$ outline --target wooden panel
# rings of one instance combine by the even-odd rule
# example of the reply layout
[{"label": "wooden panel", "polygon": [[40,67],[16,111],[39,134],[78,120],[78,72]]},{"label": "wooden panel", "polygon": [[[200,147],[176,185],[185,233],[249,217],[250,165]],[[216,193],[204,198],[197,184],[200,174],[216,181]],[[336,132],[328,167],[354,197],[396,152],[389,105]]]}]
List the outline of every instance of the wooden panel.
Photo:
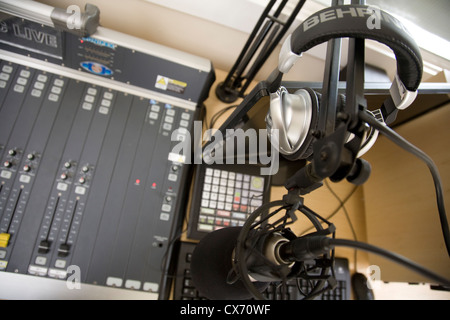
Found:
[{"label": "wooden panel", "polygon": [[[420,264],[450,279],[450,260],[447,254],[441,230],[435,196],[435,191],[432,178],[426,165],[415,157],[401,149],[382,136],[365,157],[371,163],[373,168],[371,178],[364,186],[368,242],[403,255]],[[450,104],[422,116],[395,129],[398,133],[429,155],[438,166],[443,183],[446,205],[450,204]],[[370,262],[381,267],[381,278],[385,281],[419,282],[428,280],[406,269],[377,256],[370,255]]]}]

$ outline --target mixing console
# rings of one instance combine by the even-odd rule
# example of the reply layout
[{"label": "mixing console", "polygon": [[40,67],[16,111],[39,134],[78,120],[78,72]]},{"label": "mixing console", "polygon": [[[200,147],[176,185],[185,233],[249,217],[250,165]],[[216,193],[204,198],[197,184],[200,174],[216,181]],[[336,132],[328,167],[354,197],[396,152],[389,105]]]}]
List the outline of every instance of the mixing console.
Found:
[{"label": "mixing console", "polygon": [[[179,142],[172,139],[172,134],[177,128],[177,134],[190,132],[198,115],[198,107],[206,97],[215,75],[209,61],[100,28],[97,36],[81,38],[58,31],[61,47],[50,54],[27,47],[14,45],[14,35],[0,34],[0,268],[0,298],[20,298],[25,284],[32,278],[74,279],[89,286],[114,287],[148,294],[148,298],[166,298],[169,264],[172,251],[171,240],[176,237],[183,218],[190,177],[190,167],[171,154],[172,148]],[[26,22],[26,27],[44,33],[47,27],[12,18],[2,24],[9,26]],[[53,298],[59,297],[58,290],[68,290],[57,284]],[[53,57],[59,51],[62,57]]]}]

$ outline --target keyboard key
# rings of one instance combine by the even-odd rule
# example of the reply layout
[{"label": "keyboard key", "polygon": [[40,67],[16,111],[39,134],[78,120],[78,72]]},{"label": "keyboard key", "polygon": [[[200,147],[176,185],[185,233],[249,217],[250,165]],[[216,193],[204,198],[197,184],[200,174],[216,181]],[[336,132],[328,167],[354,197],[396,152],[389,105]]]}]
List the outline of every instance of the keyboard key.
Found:
[{"label": "keyboard key", "polygon": [[223,217],[229,217],[231,216],[231,212],[230,211],[222,210],[217,210],[217,215]]},{"label": "keyboard key", "polygon": [[246,218],[246,214],[239,212],[232,212],[232,217],[236,219],[245,220]]},{"label": "keyboard key", "polygon": [[213,226],[211,225],[203,224],[199,224],[198,226],[198,230],[201,231],[209,232],[213,231]]},{"label": "keyboard key", "polygon": [[264,190],[264,179],[262,178],[253,176],[251,179],[251,190],[253,190],[263,192]]},{"label": "keyboard key", "polygon": [[212,215],[214,215],[216,213],[214,209],[206,208],[201,208],[200,212],[203,214]]}]

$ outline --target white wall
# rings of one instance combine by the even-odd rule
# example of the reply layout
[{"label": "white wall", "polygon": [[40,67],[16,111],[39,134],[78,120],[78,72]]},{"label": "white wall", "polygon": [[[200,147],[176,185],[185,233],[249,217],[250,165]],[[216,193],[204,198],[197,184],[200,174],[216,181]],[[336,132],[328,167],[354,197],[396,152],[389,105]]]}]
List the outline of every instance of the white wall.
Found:
[{"label": "white wall", "polygon": [[[211,60],[216,68],[229,71],[236,60],[266,4],[267,0],[121,0],[38,0],[41,2],[64,8],[74,4],[83,7],[87,2],[97,5],[101,12],[101,24],[105,27],[207,58]],[[323,77],[326,45],[322,45],[308,51],[285,78],[285,80],[308,81],[321,81]],[[370,64],[380,67],[386,70],[391,78],[395,75],[396,67],[395,59],[390,49],[378,43],[367,41],[366,61]],[[279,47],[269,59],[261,71],[257,76],[257,80],[264,80],[277,66]],[[296,26],[305,18],[323,6],[312,1],[307,1],[305,6],[292,28]],[[425,70],[425,78],[435,74],[439,70],[433,67]],[[345,47],[342,58],[342,66],[346,63]]]}]

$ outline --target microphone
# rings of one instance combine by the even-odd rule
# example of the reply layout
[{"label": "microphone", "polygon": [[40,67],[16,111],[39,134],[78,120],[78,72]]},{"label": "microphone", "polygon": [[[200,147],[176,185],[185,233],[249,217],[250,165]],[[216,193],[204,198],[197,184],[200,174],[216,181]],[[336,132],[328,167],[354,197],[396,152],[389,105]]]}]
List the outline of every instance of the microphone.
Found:
[{"label": "microphone", "polygon": [[[194,250],[191,262],[191,273],[194,284],[201,295],[211,300],[247,300],[255,297],[263,299],[261,294],[268,287],[271,282],[282,282],[292,278],[301,277],[300,270],[305,261],[314,260],[318,261],[319,257],[323,255],[323,264],[326,260],[325,256],[338,245],[362,250],[379,255],[410,269],[446,287],[450,287],[450,280],[431,271],[402,256],[368,244],[356,241],[331,238],[317,233],[299,237],[291,237],[288,231],[287,237],[277,231],[261,232],[257,230],[251,230],[245,239],[245,246],[244,259],[238,261],[235,255],[239,237],[243,231],[243,227],[231,227],[214,231],[203,238]],[[322,274],[330,284],[334,282],[334,274],[326,276],[327,272]],[[330,288],[326,288],[312,293],[318,294]],[[239,274],[239,270],[246,270],[248,274]],[[250,278],[253,289],[247,282],[248,278]],[[241,268],[239,264],[244,264],[246,268]],[[310,298],[315,296],[311,293]]]},{"label": "microphone", "polygon": [[[292,242],[278,232],[266,232],[262,233],[255,230],[251,231],[246,240],[247,248],[245,254],[245,261],[236,261],[235,252],[238,238],[243,227],[231,227],[218,230],[208,234],[199,243],[193,253],[191,261],[191,273],[193,282],[200,294],[211,300],[246,300],[254,297],[240,277],[249,276],[254,287],[261,293],[266,289],[271,282],[280,282],[297,273],[296,262],[314,259],[320,255],[329,252],[328,246],[323,247],[323,243],[319,241],[299,241],[300,237]],[[245,263],[249,275],[239,275],[236,263]]]},{"label": "microphone", "polygon": [[[253,297],[244,284],[240,279],[231,279],[234,272],[234,254],[237,240],[242,228],[238,227],[231,227],[218,230],[208,234],[204,237],[196,247],[193,253],[191,261],[191,273],[193,282],[200,295],[212,300],[247,300]],[[259,282],[253,283],[261,293],[267,288],[268,283]]]}]

